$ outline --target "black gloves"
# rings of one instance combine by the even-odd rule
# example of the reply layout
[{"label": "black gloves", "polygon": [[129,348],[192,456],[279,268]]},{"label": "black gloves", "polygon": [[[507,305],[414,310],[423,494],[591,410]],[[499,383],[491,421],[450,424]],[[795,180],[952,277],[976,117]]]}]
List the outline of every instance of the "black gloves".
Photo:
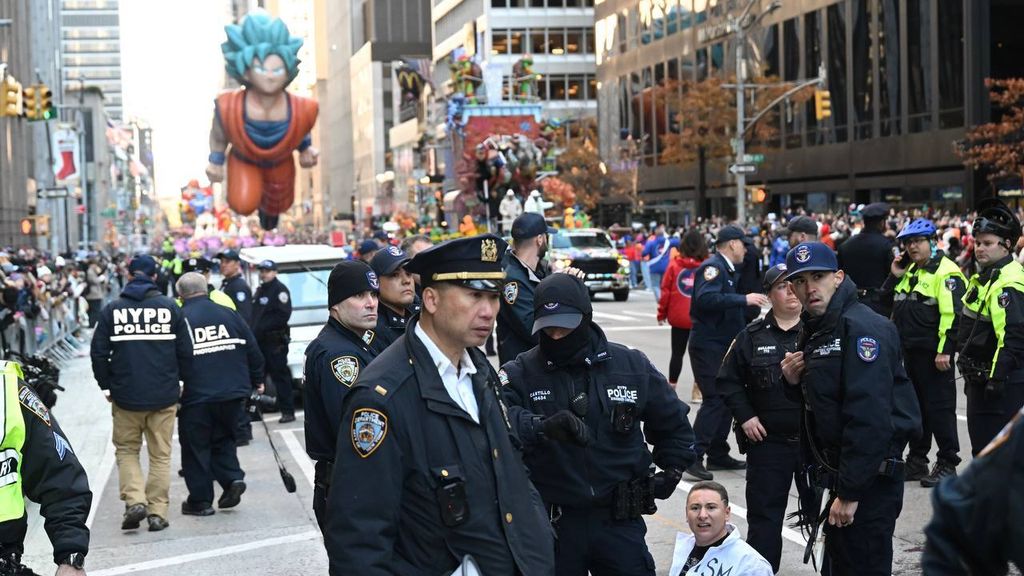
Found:
[{"label": "black gloves", "polygon": [[562,410],[549,417],[540,420],[538,430],[548,439],[565,443],[571,442],[580,446],[586,446],[589,441],[589,430],[586,424],[569,410]]},{"label": "black gloves", "polygon": [[654,474],[653,479],[652,493],[655,499],[668,499],[674,492],[682,477],[682,471],[674,468],[670,468]]}]

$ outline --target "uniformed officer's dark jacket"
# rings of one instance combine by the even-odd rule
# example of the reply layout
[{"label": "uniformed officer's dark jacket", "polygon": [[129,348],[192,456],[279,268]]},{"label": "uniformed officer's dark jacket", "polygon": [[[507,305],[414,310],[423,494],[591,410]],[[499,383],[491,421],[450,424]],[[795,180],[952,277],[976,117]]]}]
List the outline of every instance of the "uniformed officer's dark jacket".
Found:
[{"label": "uniformed officer's dark jacket", "polygon": [[237,312],[245,322],[249,323],[252,317],[253,301],[251,289],[240,273],[232,278],[223,278],[221,291],[225,293],[235,304]]},{"label": "uniformed officer's dark jacket", "polygon": [[[736,292],[743,295],[761,292],[761,281],[763,274],[761,268],[761,256],[750,237],[743,237],[743,243],[746,249],[743,261],[739,267],[739,275],[736,287]],[[745,321],[750,322],[757,318],[760,314],[761,310],[759,306],[747,306],[745,310]]]},{"label": "uniformed officer's dark jacket", "polygon": [[[23,383],[18,387],[22,414],[25,424],[25,435],[20,466],[23,493],[30,500],[39,504],[41,516],[45,519],[44,527],[53,546],[53,556],[55,563],[73,553],[87,554],[89,549],[90,532],[86,524],[92,501],[92,494],[85,471],[53,414],[49,412],[33,390]],[[19,519],[0,523],[0,550],[23,552],[22,546],[27,530],[27,515]]]},{"label": "uniformed officer's dark jacket", "polygon": [[112,400],[122,409],[138,411],[158,410],[177,404],[179,396],[179,364],[188,362],[191,352],[188,332],[181,311],[172,299],[161,294],[154,282],[147,278],[137,276],[126,285],[119,298],[106,306],[102,312],[93,336],[91,351],[93,374],[101,389],[110,391]]},{"label": "uniformed officer's dark jacket", "polygon": [[[956,348],[956,338],[962,306],[962,300],[966,289],[962,277],[953,275],[943,278],[935,276],[941,263],[947,257],[940,251],[921,268],[920,272],[909,279],[909,292],[898,294],[893,304],[892,319],[898,330],[904,350],[920,350],[952,355]],[[946,328],[941,353],[939,347],[940,310],[951,303],[953,312],[951,324]],[[890,274],[882,288],[886,292],[896,289],[901,280]],[[919,279],[923,273],[929,282],[936,284],[918,289]],[[937,294],[946,300],[944,303],[937,302],[937,298],[924,296],[927,294]],[[918,266],[914,265],[913,269],[908,269],[907,274],[913,274]],[[948,266],[956,266],[950,262]]]},{"label": "uniformed officer's dark jacket", "polygon": [[786,352],[796,352],[801,327],[799,323],[786,331],[779,327],[771,311],[765,318],[753,321],[737,335],[724,359],[716,380],[716,386],[723,396],[736,422],[742,424],[756,416],[767,431],[769,439],[782,441],[800,438],[800,405],[785,395],[781,364]]},{"label": "uniformed officer's dark jacket", "polygon": [[840,245],[837,252],[839,266],[861,291],[861,300],[873,310],[886,317],[890,317],[892,305],[892,296],[880,290],[889,274],[893,257],[893,242],[880,231],[874,228],[865,228],[862,232],[852,237]]},{"label": "uniformed officer's dark jacket", "polygon": [[344,399],[360,374],[378,354],[373,330],[361,337],[332,317],[306,348],[304,369],[305,427],[306,451],[310,458],[317,461],[334,461],[342,416],[342,407]]},{"label": "uniformed officer's dark jacket", "polygon": [[204,297],[184,299],[182,308],[191,339],[192,356],[187,369],[183,371],[184,386],[180,402],[182,406],[206,402],[218,402],[249,397],[253,388],[264,381],[264,359],[249,327],[237,313]]},{"label": "uniformed officer's dark jacket", "polygon": [[[982,271],[977,277],[977,285],[972,278],[971,287],[964,297],[965,306],[961,317],[956,339],[960,356],[989,368],[992,380],[1009,381],[1016,383],[1024,382],[1024,314],[1024,294],[1011,285],[1000,291],[995,305],[1003,309],[997,312],[991,302],[996,292],[990,294],[991,284],[998,281],[1001,269],[1013,262],[1012,256],[1007,256]],[[990,320],[997,313],[1005,316],[999,323],[1003,329],[1002,345],[995,366],[991,366],[999,344],[995,323]],[[981,304],[987,318],[978,322],[976,313],[968,313],[970,308],[977,308],[979,301],[989,302]]]},{"label": "uniformed officer's dark jacket", "polygon": [[858,501],[869,491],[885,459],[900,458],[907,441],[921,433],[921,415],[914,389],[903,367],[899,338],[894,325],[857,300],[857,286],[847,277],[833,295],[824,315],[815,318],[804,312],[802,333],[798,347],[802,350],[806,368],[799,386],[786,386],[793,399],[800,399],[810,413],[811,425],[810,438],[832,467],[838,463],[838,496],[845,500]]},{"label": "uniformed officer's dark jacket", "polygon": [[696,346],[725,348],[745,325],[746,297],[737,293],[738,271],[729,265],[722,254],[716,253],[706,260],[694,273],[693,299],[691,305],[691,318],[693,321],[692,338]]},{"label": "uniformed officer's dark jacket", "polygon": [[379,301],[378,304],[378,318],[376,327],[374,331],[376,335],[375,344],[376,348],[381,352],[404,334],[407,326],[413,315],[411,310],[404,311],[404,314],[400,315],[387,305]]},{"label": "uniformed officer's dark jacket", "polygon": [[535,288],[543,277],[540,266],[537,270],[529,270],[510,250],[505,253],[503,265],[506,275],[497,323],[498,351],[499,363],[503,364],[515,359],[519,354],[537,346],[538,339],[532,332],[534,320],[533,302]]},{"label": "uniformed officer's dark jacket", "polygon": [[927,538],[921,565],[926,575],[1007,574],[1007,562],[1012,562],[1019,568],[1024,566],[1024,525],[1020,521],[1024,508],[1024,414],[1019,414],[960,476],[944,479],[932,492],[934,515],[924,531]]},{"label": "uniformed officer's dark jacket", "polygon": [[[328,499],[328,527],[324,535],[332,576],[355,574],[362,576],[434,576],[451,572],[465,554],[472,554],[486,576],[551,576],[554,572],[553,533],[538,494],[530,482],[520,453],[515,447],[498,393],[497,376],[480,350],[467,350],[477,370],[472,380],[481,419],[478,425],[449,397],[428,350],[414,332],[415,318],[402,338],[380,355],[362,374],[345,401],[332,484]],[[443,520],[442,504],[464,499],[467,515],[459,525],[447,526]]]},{"label": "uniformed officer's dark jacket", "polygon": [[259,342],[267,344],[276,344],[282,342],[290,333],[288,323],[292,310],[290,293],[285,285],[276,278],[268,282],[261,284],[257,289],[252,308],[252,330]]},{"label": "uniformed officer's dark jacket", "polygon": [[[647,476],[652,459],[647,443],[653,446],[653,462],[662,468],[685,469],[696,460],[693,451],[694,434],[687,418],[689,407],[680,401],[663,376],[639,350],[608,342],[602,330],[592,323],[590,352],[579,367],[561,368],[546,360],[539,345],[503,366],[499,378],[513,427],[524,446],[525,460],[533,481],[546,503],[578,508],[609,506],[617,483]],[[540,439],[535,428],[535,416],[548,417],[561,410],[571,409],[573,399],[585,391],[587,398],[586,412],[582,419],[588,424],[591,436],[588,446],[584,447]],[[627,416],[632,425],[623,427],[623,416]]]}]

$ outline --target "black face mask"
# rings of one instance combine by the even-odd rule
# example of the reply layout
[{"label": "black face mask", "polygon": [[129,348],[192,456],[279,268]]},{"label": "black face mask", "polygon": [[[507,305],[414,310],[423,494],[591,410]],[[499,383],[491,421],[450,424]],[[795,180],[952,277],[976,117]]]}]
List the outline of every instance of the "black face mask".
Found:
[{"label": "black face mask", "polygon": [[591,333],[589,319],[585,317],[579,326],[564,337],[557,340],[552,338],[542,329],[539,334],[539,345],[545,358],[558,366],[567,366],[582,363],[583,359],[588,351]]}]

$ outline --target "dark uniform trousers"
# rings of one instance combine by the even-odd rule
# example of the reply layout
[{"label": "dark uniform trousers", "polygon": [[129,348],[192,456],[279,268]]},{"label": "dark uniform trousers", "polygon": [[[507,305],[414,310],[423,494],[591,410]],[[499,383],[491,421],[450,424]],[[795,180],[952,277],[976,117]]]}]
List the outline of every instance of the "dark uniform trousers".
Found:
[{"label": "dark uniform trousers", "polygon": [[789,501],[790,488],[795,478],[803,472],[800,441],[799,437],[790,439],[769,437],[761,442],[749,442],[746,453],[746,491],[748,531],[746,541],[771,564],[776,573],[779,569],[783,544],[780,529],[784,524],[787,505]]},{"label": "dark uniform trousers", "polygon": [[333,461],[327,460],[319,460],[315,462],[314,471],[314,485],[312,506],[316,520],[322,534],[325,533],[327,500],[333,469]]},{"label": "dark uniform trousers", "polygon": [[647,528],[643,519],[611,520],[611,509],[606,507],[580,509],[562,507],[560,516],[554,524],[556,533],[555,552],[557,576],[654,576],[655,572],[655,563],[647,547],[645,539]]},{"label": "dark uniform trousers", "polygon": [[265,360],[265,372],[271,379],[276,389],[278,406],[282,414],[293,414],[295,410],[294,403],[294,394],[291,373],[288,367],[287,357],[288,353],[288,344],[283,337],[268,341],[259,339],[258,343]]},{"label": "dark uniform trousers", "polygon": [[236,450],[236,434],[241,406],[238,398],[219,402],[205,402],[182,406],[178,414],[179,438],[182,450],[182,465],[185,482],[189,492],[188,502],[209,505],[214,501],[213,481],[217,482],[225,490],[235,481],[244,479],[244,474],[240,467]]},{"label": "dark uniform trousers", "polygon": [[826,521],[824,528],[826,553],[822,572],[823,576],[892,576],[892,546],[876,547],[879,540],[890,541],[894,534],[896,522],[903,504],[905,474],[900,470],[897,474],[888,477],[878,476],[870,489],[859,502],[852,524],[842,528],[829,525]]},{"label": "dark uniform trousers", "polygon": [[914,386],[922,414],[922,424],[923,432],[920,437],[911,439],[909,443],[909,459],[926,460],[931,447],[933,434],[938,447],[937,460],[955,465],[960,463],[956,413],[956,390],[954,370],[940,371],[935,367],[935,351],[921,349],[911,350],[904,350],[904,366]]},{"label": "dark uniform trousers", "polygon": [[706,453],[710,462],[728,456],[730,450],[727,439],[731,427],[732,415],[726,404],[722,395],[717,390],[715,381],[723,359],[727,351],[727,347],[703,346],[691,339],[689,347],[690,351],[690,361],[696,381],[704,398],[696,416],[693,428],[696,441],[694,451],[699,461]]},{"label": "dark uniform trousers", "polygon": [[967,397],[967,420],[973,456],[981,451],[1004,427],[1024,404],[1024,380],[1014,376],[1005,383],[1001,394],[986,392],[984,385],[965,385],[965,393]]}]

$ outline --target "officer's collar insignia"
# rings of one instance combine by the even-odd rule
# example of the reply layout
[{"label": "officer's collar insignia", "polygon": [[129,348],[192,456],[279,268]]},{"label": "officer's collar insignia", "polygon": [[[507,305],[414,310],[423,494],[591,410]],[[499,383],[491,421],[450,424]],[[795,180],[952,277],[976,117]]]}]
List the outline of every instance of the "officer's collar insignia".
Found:
[{"label": "officer's collar insignia", "polygon": [[334,359],[331,363],[332,372],[337,380],[347,387],[351,387],[355,382],[359,374],[359,365],[357,359],[352,356],[343,356]]},{"label": "officer's collar insignia", "polygon": [[504,369],[499,369],[498,374],[497,372],[498,379],[500,383],[503,387],[509,385],[509,379]]},{"label": "officer's collar insignia", "polygon": [[372,330],[366,330],[362,337],[363,342],[368,345],[372,343],[375,337],[375,332]]},{"label": "officer's collar insignia", "polygon": [[945,286],[949,292],[954,291],[957,285],[957,281],[955,277],[948,277],[945,282]]},{"label": "officer's collar insignia", "polygon": [[54,430],[52,430],[53,437],[57,454],[60,460],[63,461],[67,453],[74,453],[68,441]]},{"label": "officer's collar insignia", "polygon": [[366,275],[369,285],[372,290],[379,290],[379,281],[376,272],[372,271],[366,271]]},{"label": "officer's collar insignia", "polygon": [[1004,290],[998,295],[997,302],[1000,308],[1004,308],[1004,309],[1008,307],[1010,302],[1010,295],[1008,291]]},{"label": "officer's collar insignia", "polygon": [[512,281],[505,284],[503,291],[503,297],[507,304],[513,305],[517,299],[519,290],[517,282]]},{"label": "officer's collar insignia", "polygon": [[800,245],[797,249],[795,256],[796,261],[800,263],[805,263],[809,260],[811,256],[809,247],[805,245]]},{"label": "officer's collar insignia", "polygon": [[486,238],[481,241],[481,262],[496,262],[498,257],[497,245],[494,239]]},{"label": "officer's collar insignia", "polygon": [[375,391],[382,396],[386,396],[387,393],[387,389],[382,386],[378,385],[375,387]]},{"label": "officer's collar insignia", "polygon": [[376,410],[367,408],[359,408],[353,413],[351,429],[351,439],[353,447],[360,457],[367,458],[379,447],[385,438],[388,430],[388,424],[387,417],[382,413]]},{"label": "officer's collar insignia", "polygon": [[879,347],[878,343],[874,338],[866,337],[860,337],[857,342],[857,353],[859,358],[864,361],[870,363],[878,359],[879,353]]},{"label": "officer's collar insignia", "polygon": [[706,281],[710,281],[716,278],[719,274],[719,269],[714,266],[708,266],[704,268],[703,276]]},{"label": "officer's collar insignia", "polygon": [[27,386],[22,386],[19,391],[19,399],[22,405],[34,414],[48,426],[51,426],[51,419],[48,410],[41,400],[31,388]]}]

